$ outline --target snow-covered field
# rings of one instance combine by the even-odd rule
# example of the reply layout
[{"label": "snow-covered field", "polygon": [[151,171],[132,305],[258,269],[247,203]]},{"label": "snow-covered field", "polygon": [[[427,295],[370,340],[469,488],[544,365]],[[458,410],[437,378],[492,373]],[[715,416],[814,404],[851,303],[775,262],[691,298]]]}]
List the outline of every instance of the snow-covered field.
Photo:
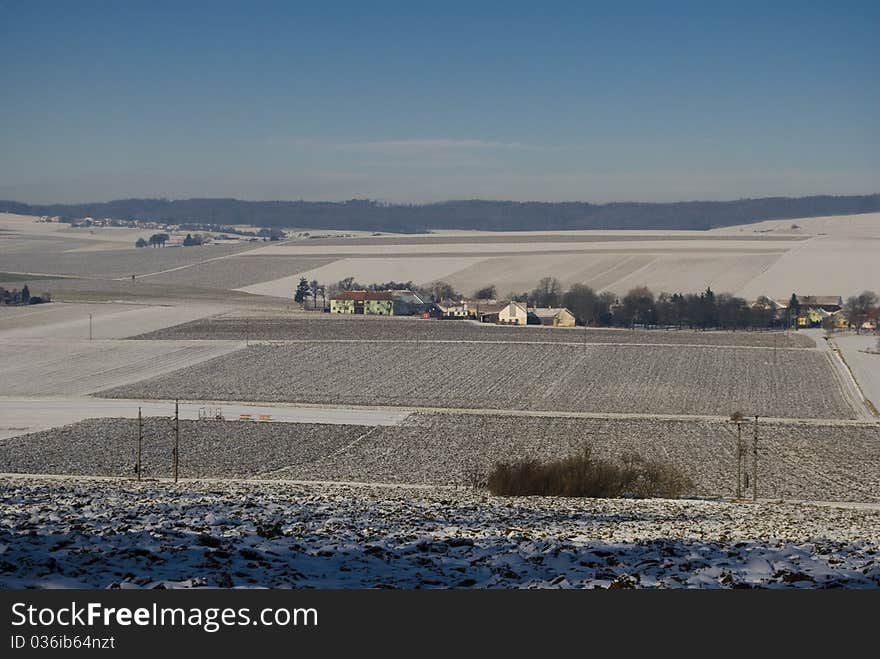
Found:
[{"label": "snow-covered field", "polygon": [[[629,232],[624,231],[542,232],[534,233],[438,232],[429,236],[383,237],[368,239],[290,242],[249,251],[243,258],[262,256],[323,256],[339,260],[306,273],[307,278],[331,283],[350,275],[363,282],[411,279],[420,284],[443,278],[465,294],[494,283],[501,295],[532,289],[541,277],[550,276],[560,279],[565,287],[575,282],[622,294],[634,286],[647,285],[657,292],[698,292],[710,285],[715,291],[732,293],[753,299],[762,294],[785,299],[792,293],[853,295],[866,288],[880,289],[880,266],[874,255],[880,230],[880,213],[849,216],[784,220],[707,231]],[[293,279],[268,280],[245,289],[254,293],[275,295],[288,290]]]},{"label": "snow-covered field", "polygon": [[251,339],[271,341],[301,340],[464,341],[541,342],[623,344],[735,346],[773,348],[816,348],[815,340],[803,332],[759,331],[637,330],[613,328],[564,328],[536,325],[513,327],[473,321],[446,321],[424,320],[412,317],[388,317],[384,316],[303,314],[293,318],[290,313],[261,316],[234,316],[230,313],[220,317],[205,318],[132,337],[139,339],[183,340],[202,339],[234,340],[249,335]]},{"label": "snow-covered field", "polygon": [[731,503],[691,500],[615,500],[536,498],[500,499],[467,490],[378,488],[361,486],[186,482],[180,484],[10,478],[0,484],[0,587],[73,587],[112,588],[189,587],[450,588],[880,588],[880,510],[844,509],[801,504]]},{"label": "snow-covered field", "polygon": [[735,410],[767,417],[816,418],[855,418],[856,412],[844,395],[844,388],[826,355],[814,349],[756,349],[739,347],[540,343],[388,342],[315,342],[259,345],[164,376],[101,392],[106,397],[250,401],[276,401],[340,405],[408,406],[447,408],[709,415],[727,417]]},{"label": "snow-covered field", "polygon": [[56,274],[103,278],[127,277],[134,274],[177,286],[238,289],[259,295],[291,297],[300,274],[329,285],[350,275],[364,283],[394,280],[424,284],[439,279],[447,280],[465,294],[492,283],[501,295],[532,289],[543,276],[558,277],[566,287],[576,282],[622,294],[633,286],[648,285],[657,292],[698,292],[709,286],[719,292],[730,292],[752,299],[764,294],[786,300],[793,291],[806,295],[854,295],[864,289],[880,289],[880,263],[875,257],[880,213],[849,216],[784,220],[708,231],[446,232],[417,236],[366,236],[318,240],[296,240],[262,246],[256,243],[189,248],[133,249],[133,234],[124,230],[75,230],[15,216],[0,216],[0,226],[13,229],[3,237],[4,257],[0,271]]},{"label": "snow-covered field", "polygon": [[121,304],[117,303],[82,304],[81,303],[52,303],[21,307],[6,307],[0,311],[0,339],[26,339],[49,338],[70,340],[89,339],[90,335],[95,339],[111,339],[122,338],[149,331],[154,331],[219,313],[226,308],[218,305],[193,303],[179,306]]},{"label": "snow-covered field", "polygon": [[[556,460],[580,451],[587,442],[597,458],[616,460],[628,452],[674,465],[693,480],[694,488],[685,494],[732,497],[736,494],[735,427],[723,420],[577,417],[430,413],[395,415],[371,410],[348,410],[347,423],[329,425],[327,421],[345,410],[317,409],[297,423],[222,422],[185,420],[180,423],[180,474],[185,477],[248,478],[431,485],[467,485],[484,478],[495,462],[522,458]],[[758,495],[773,498],[880,503],[880,426],[872,423],[815,423],[792,422],[759,424]],[[130,419],[92,419],[55,429],[0,440],[0,472],[131,477],[136,460],[137,422]],[[164,419],[146,419],[143,438],[143,467],[145,475],[168,477],[174,429],[167,417],[172,407],[167,402],[145,407],[146,414],[162,414]],[[747,451],[746,470],[752,474],[752,423],[747,421],[742,432]],[[119,401],[136,414],[137,401]],[[196,406],[188,406],[191,419]]]},{"label": "snow-covered field", "polygon": [[158,342],[99,340],[77,340],[11,339],[0,342],[0,396],[85,395],[111,386],[119,386],[162,374],[241,349],[245,344],[240,341],[188,342]]},{"label": "snow-covered field", "polygon": [[[404,282],[411,281],[422,283],[445,278],[450,274],[480,261],[476,258],[442,257],[427,258],[421,257],[408,258],[404,257],[391,258],[376,257],[372,258],[345,258],[324,263],[300,273],[249,285],[238,289],[243,292],[262,295],[279,296],[291,296],[302,276],[309,281],[315,280],[330,285],[352,275],[363,284],[391,281]],[[302,258],[288,258],[292,261],[303,262]],[[279,255],[273,258],[284,258]],[[249,256],[247,260],[257,256]]]},{"label": "snow-covered field", "polygon": [[878,335],[845,333],[832,335],[832,341],[840,350],[847,365],[860,387],[864,396],[871,402],[875,409],[880,410],[880,354],[878,354],[878,343],[880,339]]}]

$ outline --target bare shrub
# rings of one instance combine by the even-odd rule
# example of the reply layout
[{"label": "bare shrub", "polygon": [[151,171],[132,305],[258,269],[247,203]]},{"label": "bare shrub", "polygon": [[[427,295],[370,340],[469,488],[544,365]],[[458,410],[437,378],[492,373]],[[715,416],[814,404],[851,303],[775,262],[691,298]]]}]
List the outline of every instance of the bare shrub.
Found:
[{"label": "bare shrub", "polygon": [[499,496],[533,496],[595,497],[600,498],[625,496],[675,498],[693,489],[694,485],[690,478],[674,465],[652,460],[647,460],[636,454],[624,454],[617,463],[594,458],[589,445],[584,445],[580,452],[559,460],[546,462],[530,459],[496,463],[488,476],[487,484],[491,494]]},{"label": "bare shrub", "polygon": [[464,484],[472,489],[485,489],[487,486],[487,479],[488,477],[487,470],[474,462],[470,462],[463,471]]}]

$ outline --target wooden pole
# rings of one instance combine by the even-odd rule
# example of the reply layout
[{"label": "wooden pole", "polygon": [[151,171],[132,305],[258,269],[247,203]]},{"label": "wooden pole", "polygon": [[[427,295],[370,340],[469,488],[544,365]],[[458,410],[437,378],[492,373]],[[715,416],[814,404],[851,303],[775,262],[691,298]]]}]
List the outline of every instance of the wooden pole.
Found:
[{"label": "wooden pole", "polygon": [[140,481],[142,476],[142,443],[143,431],[142,410],[140,406],[138,409],[138,432],[137,455],[136,468],[137,476],[137,480]]},{"label": "wooden pole", "polygon": [[92,325],[92,314],[89,314],[89,341],[92,341],[93,336]]},{"label": "wooden pole", "polygon": [[741,423],[737,422],[737,444],[736,448],[737,468],[736,479],[737,477],[736,488],[736,497],[738,500],[742,498],[742,472],[743,452],[743,448],[741,434]]},{"label": "wooden pole", "polygon": [[755,415],[753,450],[753,473],[752,477],[753,497],[753,501],[757,501],[757,484],[758,462],[758,415]]},{"label": "wooden pole", "polygon": [[175,435],[173,453],[173,479],[176,484],[178,480],[179,450],[179,401],[175,400]]}]

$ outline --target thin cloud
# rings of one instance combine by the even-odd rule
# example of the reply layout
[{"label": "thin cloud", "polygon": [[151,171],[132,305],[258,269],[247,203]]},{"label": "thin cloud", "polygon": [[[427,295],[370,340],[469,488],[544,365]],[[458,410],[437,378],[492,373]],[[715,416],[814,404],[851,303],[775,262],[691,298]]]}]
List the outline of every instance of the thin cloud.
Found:
[{"label": "thin cloud", "polygon": [[305,138],[303,139],[283,140],[282,142],[295,147],[327,149],[337,151],[348,151],[399,154],[404,153],[435,152],[511,149],[518,149],[527,148],[524,144],[517,142],[508,142],[471,139],[413,139],[391,140],[361,141],[333,141]]},{"label": "thin cloud", "polygon": [[411,139],[407,140],[394,140],[359,142],[349,142],[337,144],[338,148],[347,149],[354,149],[374,151],[409,151],[432,150],[488,149],[510,149],[523,148],[522,144],[514,142],[504,142],[467,139]]}]

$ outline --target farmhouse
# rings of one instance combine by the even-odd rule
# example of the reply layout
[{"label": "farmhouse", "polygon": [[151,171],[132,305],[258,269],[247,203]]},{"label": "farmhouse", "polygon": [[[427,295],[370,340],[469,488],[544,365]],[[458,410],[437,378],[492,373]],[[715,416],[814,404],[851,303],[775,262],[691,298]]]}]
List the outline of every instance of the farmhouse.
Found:
[{"label": "farmhouse", "polygon": [[567,308],[533,308],[528,313],[528,320],[529,324],[537,324],[558,327],[574,327],[576,324],[576,320],[573,314]]},{"label": "farmhouse", "polygon": [[833,328],[840,330],[844,329],[848,329],[850,325],[849,320],[846,315],[841,311],[831,314],[832,324]]},{"label": "farmhouse", "polygon": [[470,316],[467,302],[463,300],[444,299],[434,305],[439,312],[441,318],[450,319],[465,319]]},{"label": "farmhouse", "polygon": [[420,297],[408,290],[381,291],[344,291],[332,297],[330,301],[330,313],[343,314],[372,315],[410,315],[421,312],[425,306]]},{"label": "farmhouse", "polygon": [[826,295],[815,296],[811,295],[797,295],[796,297],[799,305],[802,309],[807,308],[820,309],[829,313],[833,313],[842,309],[843,305],[842,296]]},{"label": "farmhouse", "polygon": [[513,301],[504,304],[498,313],[498,318],[497,322],[500,324],[521,325],[526,325],[528,321],[528,314],[525,303]]},{"label": "farmhouse", "polygon": [[330,314],[381,315],[394,315],[394,296],[391,292],[369,291],[344,291],[331,298],[330,305]]},{"label": "farmhouse", "polygon": [[823,319],[831,315],[830,313],[820,308],[810,307],[802,308],[801,313],[798,315],[797,322],[798,327],[817,327],[822,324]]}]

